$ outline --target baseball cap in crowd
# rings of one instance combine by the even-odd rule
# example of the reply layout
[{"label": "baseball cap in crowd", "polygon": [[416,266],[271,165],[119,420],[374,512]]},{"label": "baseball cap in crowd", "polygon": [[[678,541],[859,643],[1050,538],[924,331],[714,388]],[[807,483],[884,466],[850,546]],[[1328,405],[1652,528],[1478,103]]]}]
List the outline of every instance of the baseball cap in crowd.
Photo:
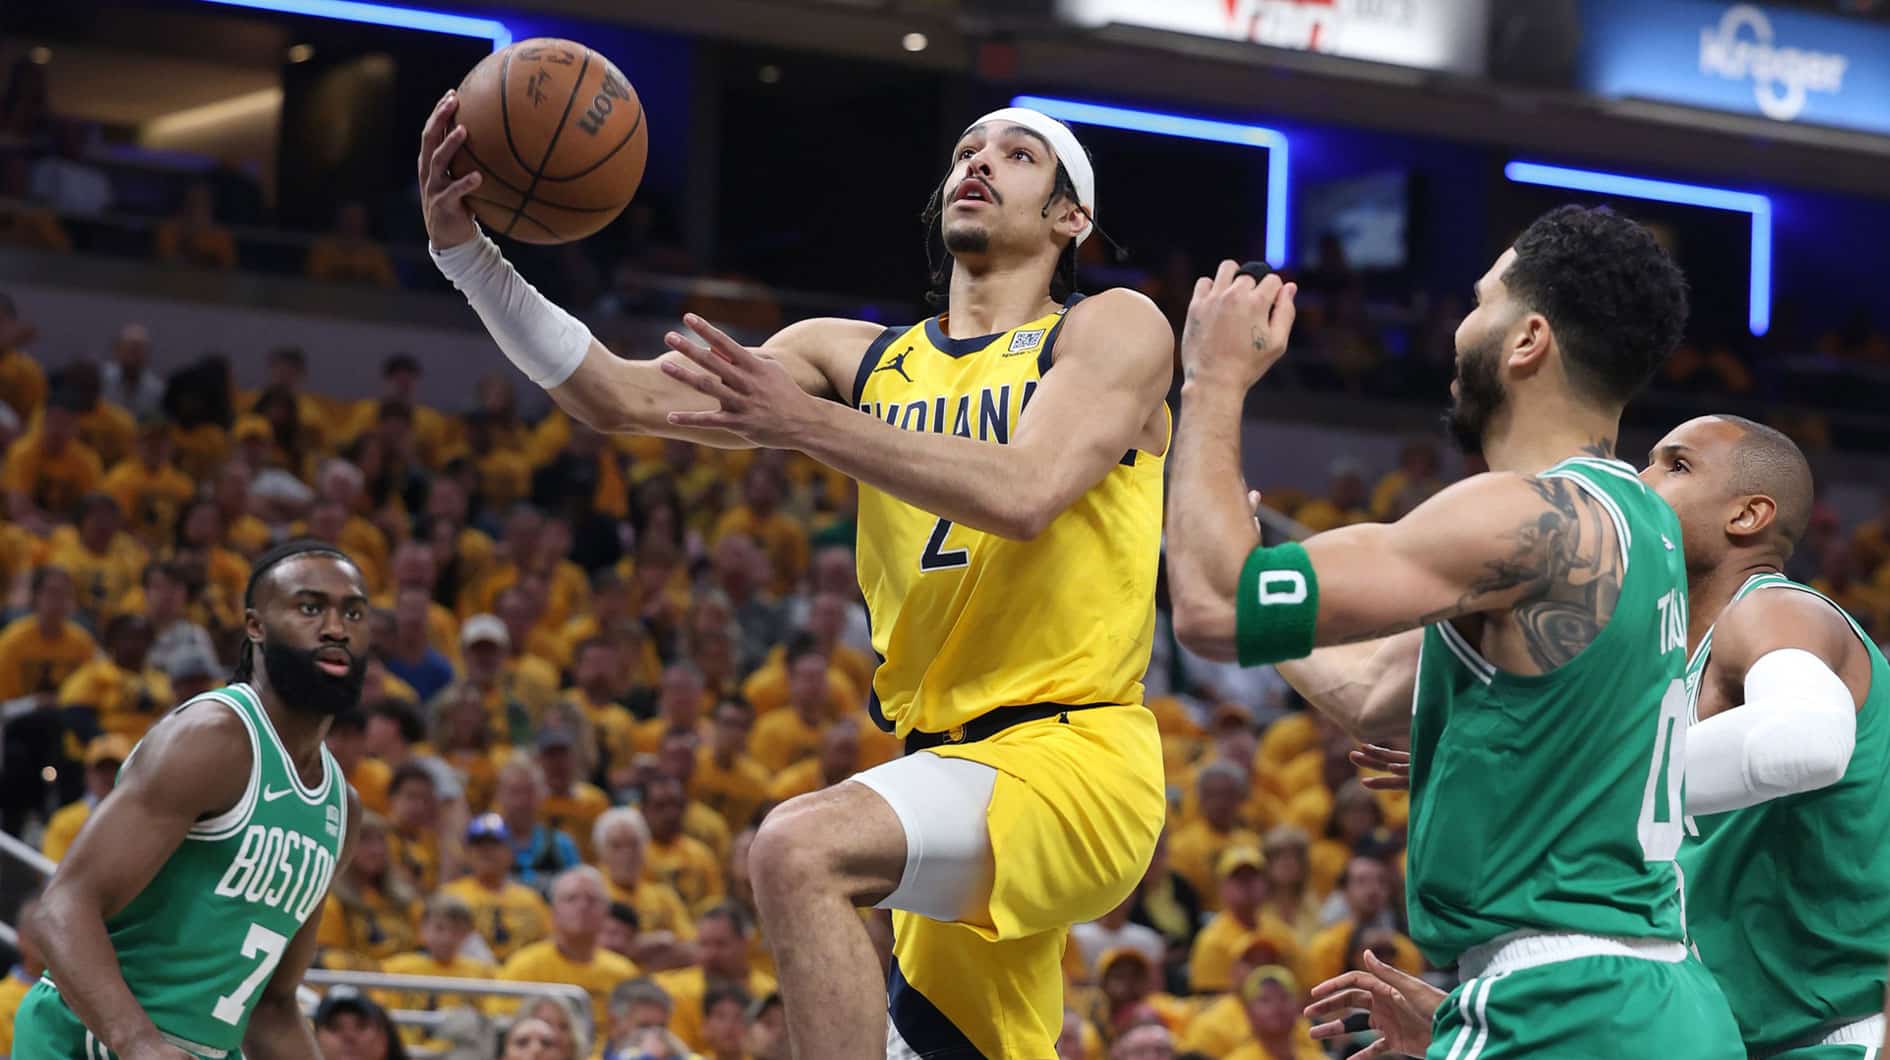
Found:
[{"label": "baseball cap in crowd", "polygon": [[1299,993],[1296,977],[1285,967],[1276,964],[1262,966],[1251,971],[1242,984],[1240,994],[1243,1000],[1252,1001],[1259,993],[1264,984],[1271,982],[1280,985],[1291,999],[1298,999]]},{"label": "baseball cap in crowd", "polygon": [[106,734],[97,737],[90,741],[85,750],[83,760],[87,767],[97,766],[105,762],[115,762],[121,764],[128,758],[132,749],[131,743],[126,737],[116,734]]},{"label": "baseball cap in crowd", "polygon": [[569,749],[576,745],[576,735],[568,726],[553,724],[541,728],[537,737],[537,746],[540,750]]},{"label": "baseball cap in crowd", "polygon": [[462,627],[461,642],[463,647],[469,647],[477,643],[486,642],[496,643],[503,649],[510,649],[509,633],[503,621],[493,614],[485,613],[469,617]]},{"label": "baseball cap in crowd", "polygon": [[472,819],[469,823],[466,838],[468,843],[480,840],[495,840],[501,842],[509,842],[509,832],[502,817],[496,813],[488,812]]},{"label": "baseball cap in crowd", "polygon": [[217,660],[201,649],[184,649],[167,656],[163,668],[167,676],[174,682],[179,682],[194,678],[210,677],[219,671]]},{"label": "baseball cap in crowd", "polygon": [[1107,974],[1112,967],[1125,960],[1131,960],[1141,965],[1145,974],[1153,966],[1147,954],[1132,946],[1117,946],[1105,950],[1098,959],[1096,970],[1099,977]]},{"label": "baseball cap in crowd", "polygon": [[1265,859],[1260,850],[1251,846],[1235,846],[1223,852],[1217,861],[1215,875],[1217,880],[1223,880],[1242,868],[1264,869]]},{"label": "baseball cap in crowd", "polygon": [[370,1020],[378,1017],[379,1007],[355,987],[347,985],[338,985],[329,989],[316,1009],[313,1021],[318,1027],[330,1024],[336,1016],[344,1012],[352,1012]]}]

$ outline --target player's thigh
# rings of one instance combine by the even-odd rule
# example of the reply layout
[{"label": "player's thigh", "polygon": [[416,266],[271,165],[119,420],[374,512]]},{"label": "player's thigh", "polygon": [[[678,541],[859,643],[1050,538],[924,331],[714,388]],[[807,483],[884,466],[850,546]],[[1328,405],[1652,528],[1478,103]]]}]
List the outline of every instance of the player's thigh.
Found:
[{"label": "player's thigh", "polygon": [[1746,1054],[1729,1008],[1717,987],[1696,960],[1667,963],[1611,956],[1586,958],[1469,980],[1450,993],[1436,1014],[1428,1060],[1506,1060],[1523,1057],[1653,1057],[1662,1060],[1743,1060]]},{"label": "player's thigh", "polygon": [[984,763],[920,752],[857,773],[847,785],[868,790],[891,810],[903,837],[903,865],[895,885],[878,904],[883,908],[913,912],[932,919],[992,928],[988,907],[995,867],[988,817],[997,783],[1002,779],[996,769]]},{"label": "player's thigh", "polygon": [[1063,1015],[1061,958],[1067,931],[1045,931],[1021,938],[994,941],[968,926],[941,922],[906,912],[894,912],[894,959],[889,980],[889,1058],[923,1056],[930,1060],[970,1060],[975,1057],[1053,1058]]}]

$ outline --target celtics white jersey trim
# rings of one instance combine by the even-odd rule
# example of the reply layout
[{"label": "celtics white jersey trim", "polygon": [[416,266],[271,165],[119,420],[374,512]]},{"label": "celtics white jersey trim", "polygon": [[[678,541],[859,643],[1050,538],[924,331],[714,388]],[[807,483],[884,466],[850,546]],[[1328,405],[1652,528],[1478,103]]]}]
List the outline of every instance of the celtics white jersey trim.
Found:
[{"label": "celtics white jersey trim", "polygon": [[335,780],[332,759],[326,754],[322,754],[323,776],[319,785],[312,789],[304,784],[298,767],[289,754],[285,743],[275,728],[272,720],[252,687],[246,683],[230,686],[247,695],[273,738],[272,742],[277,749],[291,785],[302,800],[311,805],[319,805],[326,799]]},{"label": "celtics white jersey trim", "polygon": [[252,757],[248,782],[243,795],[233,807],[217,816],[200,821],[187,832],[186,839],[212,841],[229,838],[240,833],[247,824],[257,801],[261,784],[261,749],[259,735],[247,712],[233,698],[218,691],[210,691],[199,695],[188,703],[209,702],[227,706],[242,722],[249,738]]},{"label": "celtics white jersey trim", "polygon": [[[1628,566],[1632,537],[1627,520],[1615,501],[1591,481],[1569,471],[1552,469],[1541,473],[1536,477],[1565,479],[1572,482],[1594,499],[1608,512],[1615,526],[1624,575]],[[1602,464],[1598,469],[1612,473],[1613,469]],[[1590,467],[1596,466],[1585,462],[1581,466]]]}]

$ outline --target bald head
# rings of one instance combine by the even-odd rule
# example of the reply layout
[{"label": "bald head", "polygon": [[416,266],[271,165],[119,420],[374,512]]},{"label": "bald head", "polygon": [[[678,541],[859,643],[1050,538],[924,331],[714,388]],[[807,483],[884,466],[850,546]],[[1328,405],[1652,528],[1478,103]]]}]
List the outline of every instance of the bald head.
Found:
[{"label": "bald head", "polygon": [[1740,494],[1762,494],[1771,497],[1778,507],[1774,522],[1786,556],[1793,550],[1808,526],[1814,502],[1813,476],[1807,460],[1796,443],[1777,429],[1739,416],[1721,415],[1714,417],[1736,427],[1740,433],[1733,446],[1729,483],[1733,491]]}]

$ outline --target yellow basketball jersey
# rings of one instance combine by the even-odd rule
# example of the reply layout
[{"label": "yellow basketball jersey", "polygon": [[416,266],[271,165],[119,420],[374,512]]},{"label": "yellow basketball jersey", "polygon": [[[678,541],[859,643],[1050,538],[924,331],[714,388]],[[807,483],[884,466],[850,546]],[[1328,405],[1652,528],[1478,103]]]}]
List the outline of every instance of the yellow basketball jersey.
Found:
[{"label": "yellow basketball jersey", "polygon": [[[1030,541],[1011,540],[950,522],[864,484],[860,485],[858,569],[879,662],[869,703],[876,722],[903,737],[913,730],[944,734],[995,708],[1031,704],[1139,704],[1151,647],[1162,507],[1163,457],[1131,449],[1109,473]],[[1075,296],[1059,310],[1002,333],[966,339],[949,339],[938,318],[882,333],[865,354],[854,385],[853,406],[902,430],[933,431],[1007,445],[1051,361],[1058,331]],[[1034,484],[1018,480],[1011,488],[1028,491]]]}]

